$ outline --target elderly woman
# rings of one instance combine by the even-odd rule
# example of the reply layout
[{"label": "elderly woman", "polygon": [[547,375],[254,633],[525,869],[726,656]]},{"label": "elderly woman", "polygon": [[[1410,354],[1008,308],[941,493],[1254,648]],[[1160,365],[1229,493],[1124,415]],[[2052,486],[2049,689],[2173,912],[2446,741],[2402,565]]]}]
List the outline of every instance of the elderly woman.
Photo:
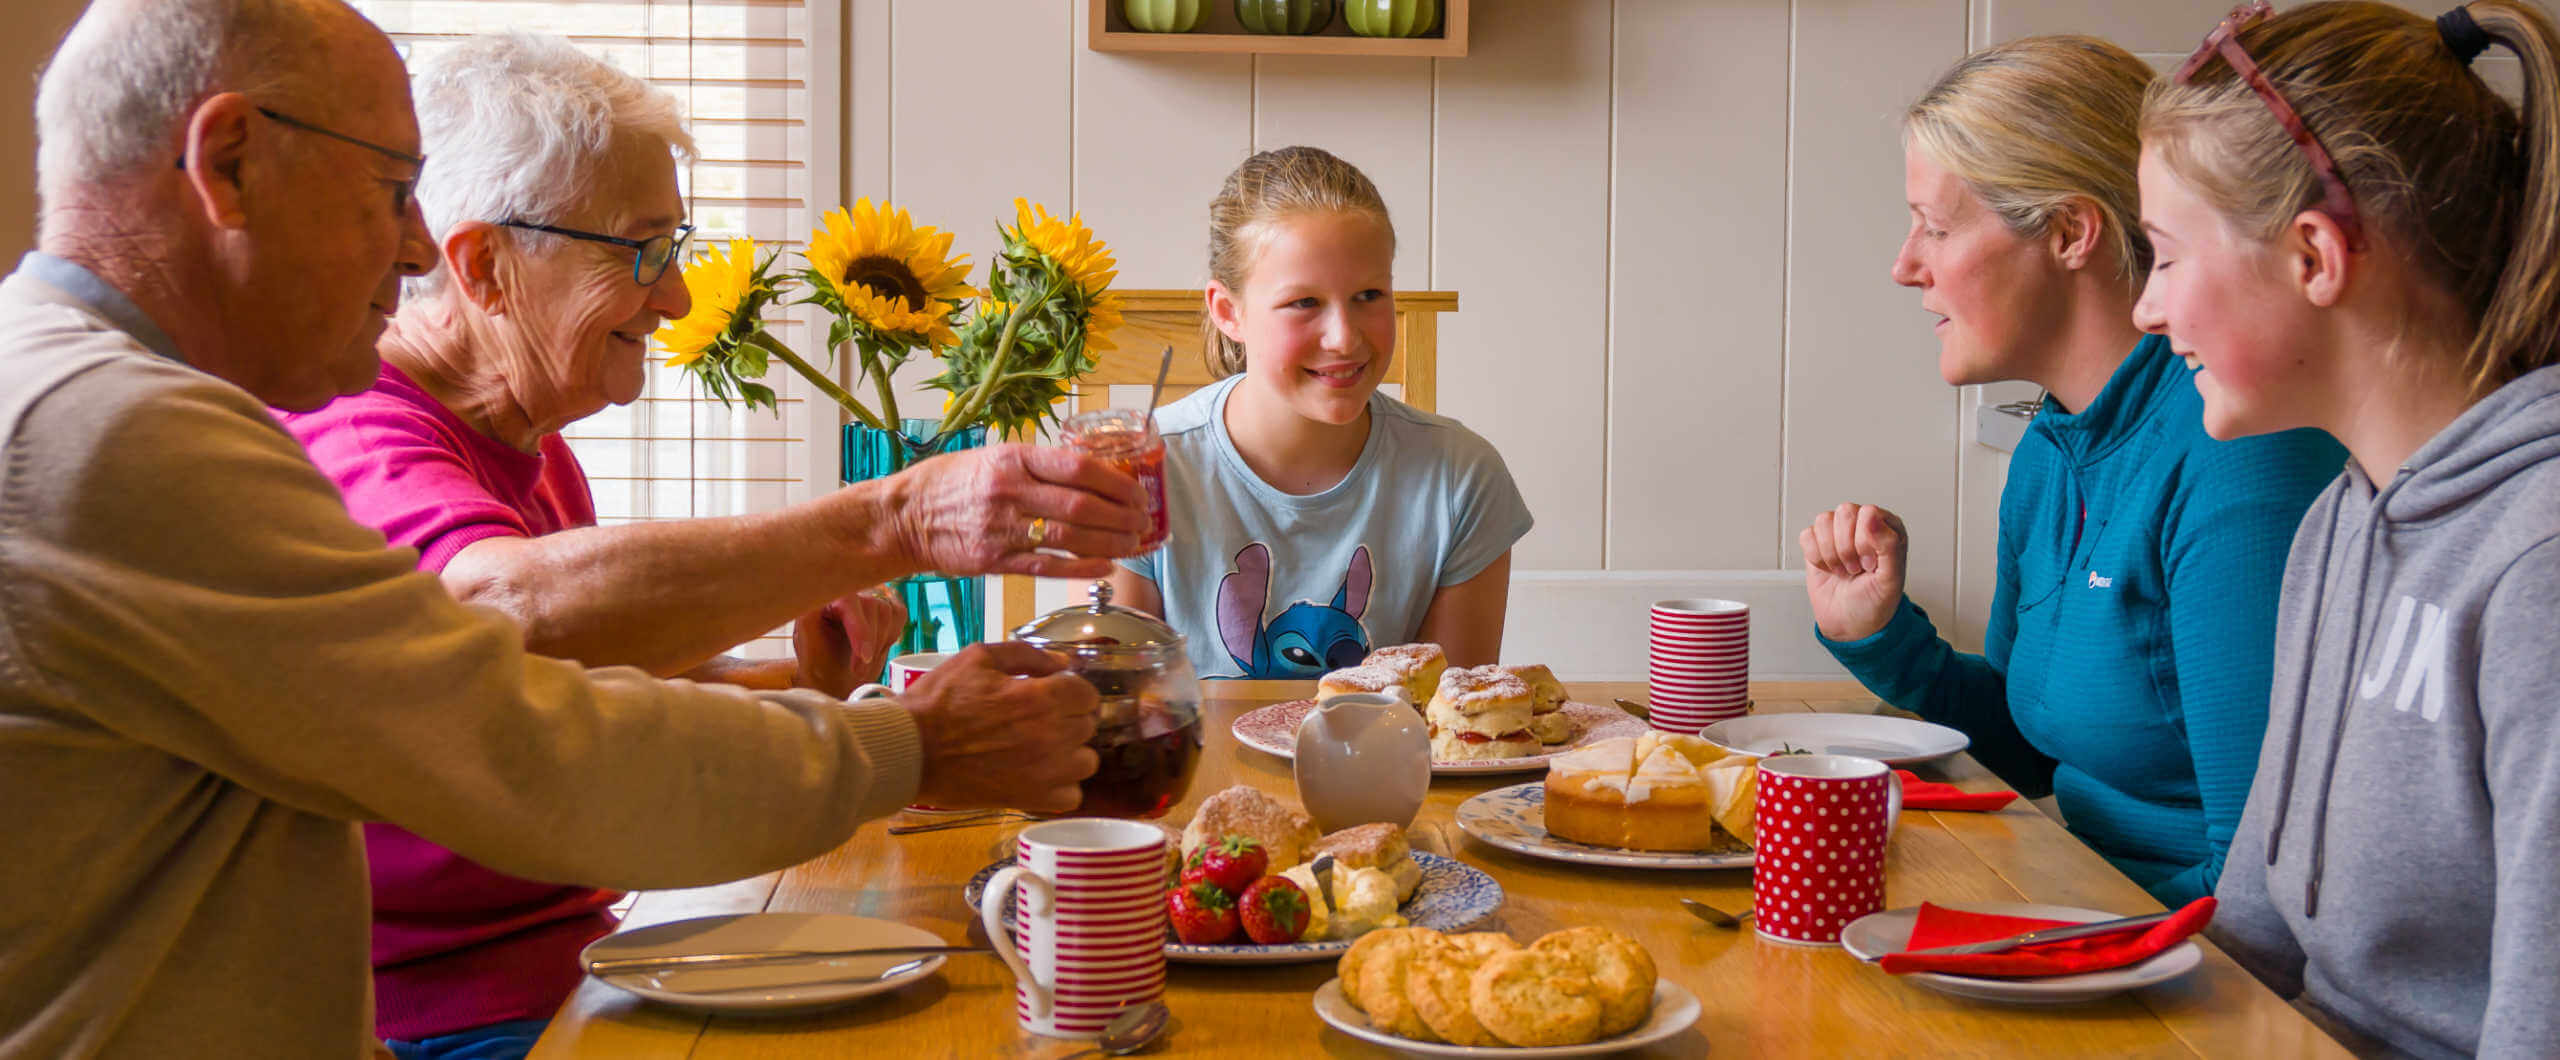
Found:
[{"label": "elderly woman", "polygon": [[[671,97],[552,38],[513,35],[468,40],[421,63],[414,98],[431,166],[417,190],[441,260],[380,338],[381,374],[373,389],[284,421],[341,488],[354,515],[408,548],[458,596],[519,618],[532,650],[585,662],[740,683],[817,686],[840,696],[878,661],[901,616],[851,594],[885,580],[929,569],[1096,577],[1109,562],[1034,553],[1025,527],[1046,518],[1045,545],[1093,558],[1134,553],[1144,521],[1133,481],[1069,450],[1006,446],[949,456],[776,513],[597,528],[586,482],[559,429],[642,391],[645,337],[689,308],[676,260],[686,229],[674,160],[693,149]],[[611,929],[613,892],[507,877],[393,826],[370,826],[378,1030],[404,1057],[520,1055],[580,979],[575,954]],[[798,659],[761,667],[717,654],[796,617]]]},{"label": "elderly woman", "polygon": [[1894,705],[1966,731],[1983,760],[2023,789],[2050,788],[2071,830],[2167,905],[2211,894],[2249,791],[2267,715],[2276,598],[2291,534],[2314,495],[2342,464],[2343,450],[2310,430],[2217,444],[2201,428],[2199,395],[2165,341],[2136,329],[2131,312],[2151,254],[2137,228],[2137,125],[2151,69],[2121,48],[2087,37],[2035,37],[1996,46],[1961,60],[1906,113],[1906,190],[1912,225],[1891,270],[1895,282],[1920,290],[1940,342],[1939,371],[1950,386],[2026,379],[2047,395],[2013,457],[2000,506],[1996,585],[1983,655],[1957,653],[1903,592],[1907,546],[1900,521],[1876,506],[1841,504],[1800,534],[1809,594],[1823,644],[1866,686]]}]

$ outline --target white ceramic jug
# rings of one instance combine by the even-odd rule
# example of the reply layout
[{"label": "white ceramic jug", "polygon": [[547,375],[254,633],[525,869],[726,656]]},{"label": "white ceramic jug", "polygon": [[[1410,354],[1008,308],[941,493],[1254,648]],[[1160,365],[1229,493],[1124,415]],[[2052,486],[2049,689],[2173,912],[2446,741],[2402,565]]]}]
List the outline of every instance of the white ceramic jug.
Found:
[{"label": "white ceramic jug", "polygon": [[1297,730],[1293,768],[1302,806],[1325,833],[1375,821],[1409,828],[1425,798],[1431,778],[1431,742],[1422,717],[1399,695],[1343,694],[1323,700],[1303,718]]}]

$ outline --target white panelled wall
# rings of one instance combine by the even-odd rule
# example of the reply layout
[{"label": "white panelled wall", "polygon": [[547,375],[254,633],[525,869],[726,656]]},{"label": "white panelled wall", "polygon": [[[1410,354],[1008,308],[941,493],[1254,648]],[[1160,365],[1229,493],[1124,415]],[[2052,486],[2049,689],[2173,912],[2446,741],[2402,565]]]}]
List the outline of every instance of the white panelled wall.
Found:
[{"label": "white panelled wall", "polygon": [[[2097,32],[2166,67],[2182,58],[2230,6],[2207,0],[1475,0],[1468,57],[1452,59],[1097,53],[1084,48],[1086,4],[1069,0],[848,0],[847,197],[884,197],[960,234],[959,246],[983,264],[1016,195],[1074,209],[1119,252],[1123,287],[1190,287],[1204,282],[1206,205],[1224,174],[1253,150],[1302,143],[1328,148],[1362,167],[1382,188],[1398,228],[1397,286],[1458,291],[1462,308],[1441,324],[1440,406],[1498,444],[1539,523],[1517,549],[1505,659],[1548,662],[1570,680],[1642,677],[1644,606],[1666,596],[1721,595],[1752,604],[1755,674],[1771,678],[1839,674],[1812,638],[1794,538],[1818,511],[1849,499],[1892,506],[1912,532],[1912,593],[1964,647],[1977,647],[1991,590],[1996,502],[2006,457],[1971,441],[1975,405],[2035,395],[2032,386],[1958,392],[1939,381],[1929,320],[1886,273],[1906,226],[1897,120],[1903,106],[1969,46],[2036,32]],[[1042,606],[1066,602],[1075,586],[1047,585]]]}]

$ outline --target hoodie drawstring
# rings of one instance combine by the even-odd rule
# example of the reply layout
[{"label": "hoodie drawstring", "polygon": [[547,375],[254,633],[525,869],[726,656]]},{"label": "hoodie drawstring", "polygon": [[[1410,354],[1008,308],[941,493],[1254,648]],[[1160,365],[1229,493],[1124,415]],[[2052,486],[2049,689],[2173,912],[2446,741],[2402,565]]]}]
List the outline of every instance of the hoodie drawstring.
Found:
[{"label": "hoodie drawstring", "polygon": [[[2356,578],[2354,601],[2348,612],[2353,619],[2355,631],[2335,701],[2341,705],[2329,744],[2328,756],[2313,806],[2312,839],[2305,884],[2305,918],[2316,918],[2320,891],[2324,875],[2328,808],[2344,734],[2354,711],[2354,694],[2365,647],[2369,643],[2362,612],[2388,500],[2411,477],[2404,467],[2391,483],[2376,494],[2364,534],[2364,549]],[[2290,803],[2290,786],[2284,790],[2285,802]],[[2311,704],[2306,700],[2302,713],[2307,713]],[[2374,623],[2378,631],[2380,619],[2378,614]]]}]

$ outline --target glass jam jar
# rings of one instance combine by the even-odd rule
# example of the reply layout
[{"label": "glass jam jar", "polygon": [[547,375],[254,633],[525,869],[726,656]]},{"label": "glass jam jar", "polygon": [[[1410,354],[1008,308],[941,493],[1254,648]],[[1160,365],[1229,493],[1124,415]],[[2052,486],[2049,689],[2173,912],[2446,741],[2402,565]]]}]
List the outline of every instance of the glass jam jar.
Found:
[{"label": "glass jam jar", "polygon": [[1128,409],[1105,409],[1076,414],[1061,423],[1062,442],[1107,462],[1137,479],[1145,498],[1149,528],[1141,543],[1142,550],[1154,550],[1169,538],[1169,514],[1166,501],[1165,446],[1148,412]]},{"label": "glass jam jar", "polygon": [[1090,604],[1055,611],[1013,630],[1012,638],[1060,655],[1100,695],[1096,733],[1089,743],[1099,758],[1098,770],[1082,783],[1083,799],[1072,815],[1135,818],[1159,818],[1185,798],[1197,766],[1202,742],[1199,681],[1188,657],[1185,638],[1150,615],[1110,604],[1110,583],[1096,581],[1090,591]]}]

